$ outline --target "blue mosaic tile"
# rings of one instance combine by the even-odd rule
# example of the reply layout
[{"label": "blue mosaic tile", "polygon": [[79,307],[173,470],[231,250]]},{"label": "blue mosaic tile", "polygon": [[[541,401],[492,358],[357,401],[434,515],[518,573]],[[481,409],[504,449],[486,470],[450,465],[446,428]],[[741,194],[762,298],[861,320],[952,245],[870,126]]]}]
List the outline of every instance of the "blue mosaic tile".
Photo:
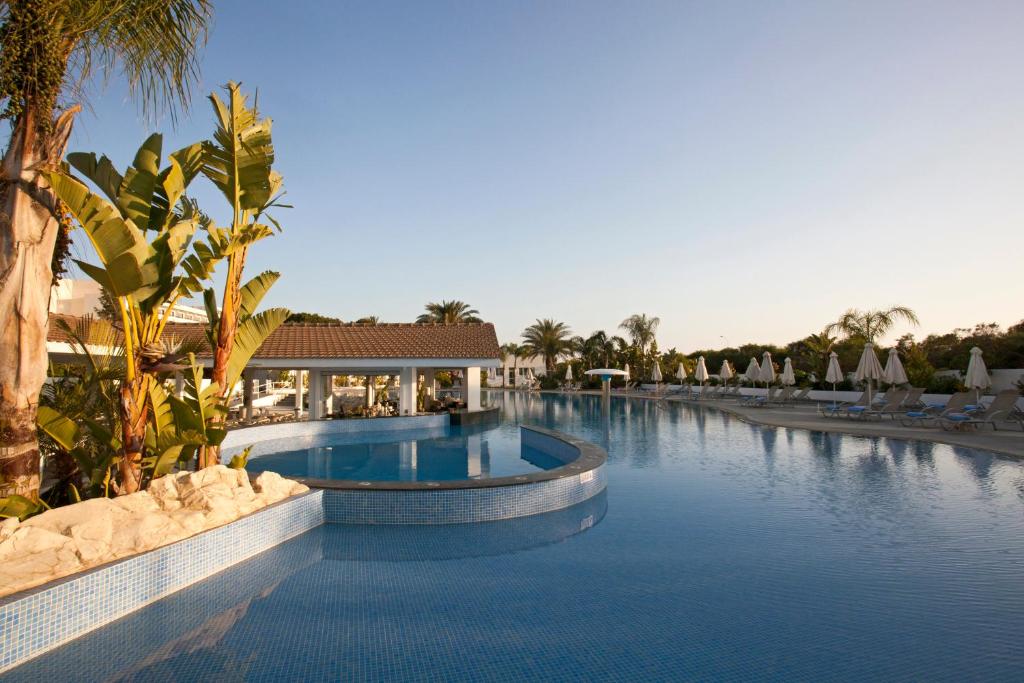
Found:
[{"label": "blue mosaic tile", "polygon": [[316,491],[277,504],[229,524],[144,554],[121,560],[57,582],[0,599],[0,672],[103,625],[317,526],[324,522],[322,492]]}]

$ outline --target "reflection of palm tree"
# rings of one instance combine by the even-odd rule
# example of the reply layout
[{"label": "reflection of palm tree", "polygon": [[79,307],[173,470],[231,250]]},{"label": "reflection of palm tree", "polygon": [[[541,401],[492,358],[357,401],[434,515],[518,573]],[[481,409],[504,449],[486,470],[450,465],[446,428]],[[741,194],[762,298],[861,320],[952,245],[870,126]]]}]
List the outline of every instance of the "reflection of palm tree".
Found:
[{"label": "reflection of palm tree", "polygon": [[449,301],[443,299],[440,303],[432,302],[427,303],[425,307],[426,312],[417,317],[416,323],[455,324],[459,323],[482,322],[478,311],[465,302],[455,300]]},{"label": "reflection of palm tree", "polygon": [[914,311],[908,307],[902,306],[894,306],[883,310],[869,310],[849,309],[836,321],[828,325],[824,330],[824,334],[840,333],[848,337],[860,339],[866,342],[874,343],[877,339],[886,335],[898,321],[902,320],[917,326],[919,321]]}]

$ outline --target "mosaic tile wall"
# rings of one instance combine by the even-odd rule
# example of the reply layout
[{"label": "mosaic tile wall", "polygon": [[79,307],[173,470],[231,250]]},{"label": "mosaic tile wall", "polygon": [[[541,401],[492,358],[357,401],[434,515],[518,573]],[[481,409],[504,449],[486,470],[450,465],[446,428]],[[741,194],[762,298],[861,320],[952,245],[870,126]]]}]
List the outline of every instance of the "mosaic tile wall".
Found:
[{"label": "mosaic tile wall", "polygon": [[323,492],[315,491],[270,507],[232,523],[147,553],[106,565],[62,581],[0,599],[0,672],[116,619],[324,523]]},{"label": "mosaic tile wall", "polygon": [[449,414],[367,419],[326,420],[296,422],[265,425],[232,430],[228,432],[222,445],[223,457],[230,457],[240,452],[246,447],[252,445],[251,456],[256,456],[279,451],[313,447],[339,435],[351,435],[375,433],[386,433],[411,430],[444,430],[449,425]]},{"label": "mosaic tile wall", "polygon": [[552,511],[575,505],[601,492],[606,486],[605,472],[603,466],[594,470],[553,480],[510,486],[485,488],[436,490],[377,490],[371,491],[349,490],[324,490],[324,502],[326,521],[330,523],[373,524],[445,524],[500,520]]}]

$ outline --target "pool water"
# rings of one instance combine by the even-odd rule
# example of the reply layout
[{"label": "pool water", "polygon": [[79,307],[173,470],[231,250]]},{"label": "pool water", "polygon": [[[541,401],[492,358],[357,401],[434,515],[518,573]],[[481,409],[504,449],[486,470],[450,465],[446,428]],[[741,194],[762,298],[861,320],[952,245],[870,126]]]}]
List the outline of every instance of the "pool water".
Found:
[{"label": "pool water", "polygon": [[273,471],[288,477],[308,477],[322,479],[369,481],[439,481],[492,478],[524,474],[550,469],[563,465],[561,461],[533,448],[519,445],[518,433],[510,431],[457,426],[444,429],[443,435],[435,435],[433,429],[399,439],[394,432],[361,435],[355,444],[352,436],[337,436],[323,444],[314,447],[276,452],[251,458],[247,468],[252,471]]},{"label": "pool water", "polygon": [[606,411],[598,398],[491,394],[503,407],[502,422],[487,438],[515,435],[518,421],[546,425],[599,443],[609,450],[607,493],[571,509],[518,520],[442,527],[322,526],[8,673],[10,680],[305,680],[580,680],[595,681],[774,680],[785,681],[1024,680],[1024,462],[966,449],[880,438],[869,439],[754,426],[706,407],[614,398]]}]

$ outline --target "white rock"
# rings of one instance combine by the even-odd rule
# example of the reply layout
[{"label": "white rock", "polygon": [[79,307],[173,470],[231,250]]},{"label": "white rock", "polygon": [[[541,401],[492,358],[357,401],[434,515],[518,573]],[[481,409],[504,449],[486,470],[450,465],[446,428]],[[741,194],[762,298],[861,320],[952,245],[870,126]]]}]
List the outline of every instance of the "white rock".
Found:
[{"label": "white rock", "polygon": [[0,521],[0,542],[6,540],[18,527],[20,523],[16,517],[9,518],[6,518]]},{"label": "white rock", "polygon": [[253,487],[245,471],[218,466],[195,472],[184,472],[154,480],[147,491],[111,499],[94,499],[48,511],[20,523],[15,518],[0,521],[0,596],[26,589],[83,569],[165,545],[232,521],[274,502],[307,491],[308,487],[270,472],[261,473]]},{"label": "white rock", "polygon": [[267,505],[274,503],[288,497],[291,493],[292,488],[295,482],[285,479],[275,472],[262,472],[257,478],[255,484],[254,489]]}]

